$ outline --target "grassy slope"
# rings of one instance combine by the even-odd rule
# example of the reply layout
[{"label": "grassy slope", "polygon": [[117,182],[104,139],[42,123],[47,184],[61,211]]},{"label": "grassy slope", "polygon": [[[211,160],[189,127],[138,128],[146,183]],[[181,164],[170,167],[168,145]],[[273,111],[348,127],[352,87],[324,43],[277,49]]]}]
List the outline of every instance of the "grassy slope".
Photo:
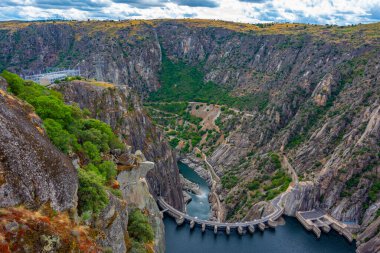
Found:
[{"label": "grassy slope", "polygon": [[236,108],[249,110],[255,108],[262,110],[267,106],[269,97],[267,93],[258,93],[240,97],[234,97],[230,95],[229,90],[219,86],[212,82],[204,82],[204,75],[198,68],[187,65],[182,62],[175,63],[171,61],[164,55],[163,57],[162,68],[160,75],[161,87],[158,91],[151,94],[149,100],[153,102],[192,102],[190,101],[202,102],[225,105]]}]

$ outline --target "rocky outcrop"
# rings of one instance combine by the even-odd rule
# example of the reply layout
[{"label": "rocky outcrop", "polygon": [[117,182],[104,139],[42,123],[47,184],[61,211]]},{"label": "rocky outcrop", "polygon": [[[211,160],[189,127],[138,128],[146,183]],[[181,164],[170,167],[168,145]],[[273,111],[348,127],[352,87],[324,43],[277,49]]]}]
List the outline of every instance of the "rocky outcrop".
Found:
[{"label": "rocky outcrop", "polygon": [[284,214],[291,216],[295,216],[296,211],[303,210],[310,210],[314,207],[318,200],[319,195],[318,194],[318,189],[313,182],[307,181],[309,182],[300,182],[298,186],[294,189],[283,196],[281,200],[280,205],[284,207]]},{"label": "rocky outcrop", "polygon": [[127,202],[124,201],[117,198],[111,194],[107,194],[109,195],[109,203],[105,209],[101,212],[97,218],[93,223],[93,229],[98,230],[99,234],[96,239],[99,246],[101,246],[104,250],[108,249],[115,253],[123,253],[127,252],[128,246],[126,243],[128,236],[127,225],[128,227],[128,219]]},{"label": "rocky outcrop", "polygon": [[180,159],[181,162],[185,164],[192,169],[202,178],[207,181],[208,185],[211,186],[211,179],[210,174],[206,168],[204,167],[204,163],[201,159],[196,157],[191,154],[187,156]]},{"label": "rocky outcrop", "polygon": [[358,245],[357,251],[358,253],[362,253],[379,252],[380,250],[380,217],[378,217],[375,221],[370,224],[363,232],[359,234],[358,239]]},{"label": "rocky outcrop", "polygon": [[94,232],[87,226],[81,226],[77,224],[70,219],[67,213],[53,212],[51,208],[46,205],[39,210],[35,211],[22,207],[2,208],[0,214],[0,236],[1,234],[0,244],[1,252],[5,253],[14,252],[93,252],[104,252],[96,243],[92,236]]},{"label": "rocky outcrop", "polygon": [[200,192],[199,185],[196,184],[187,179],[181,175],[180,176],[181,185],[183,186],[183,190],[184,190],[193,194],[199,195],[201,194]]},{"label": "rocky outcrop", "polygon": [[69,159],[54,146],[46,135],[41,124],[41,120],[33,111],[30,105],[28,105],[0,90],[0,207],[8,207],[22,204],[31,208],[37,208],[45,203],[49,203],[54,210],[59,211],[76,208],[77,202],[77,191],[78,187],[77,172]]},{"label": "rocky outcrop", "polygon": [[84,81],[74,81],[60,84],[56,88],[63,93],[66,101],[70,103],[78,103],[81,108],[85,108],[89,110],[93,117],[101,120],[107,123],[124,139],[126,143],[132,147],[132,152],[141,150],[147,160],[154,162],[154,169],[148,172],[147,178],[151,192],[154,196],[161,195],[173,206],[182,211],[184,207],[182,189],[180,182],[178,169],[175,156],[167,142],[162,132],[155,127],[144,111],[137,96],[127,87],[107,87],[94,85],[94,82]]},{"label": "rocky outcrop", "polygon": [[0,90],[7,91],[8,84],[4,78],[2,77],[0,77]]},{"label": "rocky outcrop", "polygon": [[156,202],[150,193],[146,178],[147,173],[154,168],[154,163],[147,161],[145,161],[145,157],[140,152],[136,152],[137,156],[139,160],[138,166],[130,170],[126,170],[119,173],[117,179],[120,185],[120,189],[122,190],[123,198],[128,204],[128,209],[138,208],[144,210],[148,212],[150,223],[154,231],[155,237],[155,252],[165,252],[165,235],[164,226],[161,213],[157,206]]},{"label": "rocky outcrop", "polygon": [[275,208],[270,203],[263,201],[261,202],[259,202],[253,205],[246,215],[243,219],[243,221],[251,221],[256,219],[260,219],[269,215],[275,211]]},{"label": "rocky outcrop", "polygon": [[[153,90],[160,86],[156,74],[159,70],[161,57],[161,49],[156,37],[156,33],[149,25],[144,22],[133,24],[127,21],[122,23],[117,30],[113,28],[111,23],[107,24],[102,22],[94,23],[60,23],[43,25],[39,22],[9,35],[11,39],[6,42],[1,39],[0,44],[0,62],[8,62],[5,55],[15,55],[7,67],[14,72],[19,73],[21,69],[26,70],[24,74],[31,74],[35,71],[62,64],[72,66],[80,67],[83,76],[111,82],[117,84],[130,86],[140,91]],[[2,36],[6,34],[6,30],[0,30]],[[37,62],[35,52],[40,52]],[[25,52],[18,56],[18,50]],[[20,41],[16,38],[28,38]],[[25,53],[26,48],[31,49]]]}]

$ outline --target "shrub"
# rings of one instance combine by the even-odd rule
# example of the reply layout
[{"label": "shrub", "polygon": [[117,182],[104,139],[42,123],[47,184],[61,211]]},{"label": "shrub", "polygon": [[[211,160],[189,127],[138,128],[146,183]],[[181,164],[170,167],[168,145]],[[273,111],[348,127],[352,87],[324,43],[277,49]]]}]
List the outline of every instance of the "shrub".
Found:
[{"label": "shrub", "polygon": [[2,73],[2,77],[5,78],[10,86],[10,90],[16,95],[20,94],[23,90],[24,86],[24,80],[17,75],[7,71],[3,71]]},{"label": "shrub", "polygon": [[53,119],[60,123],[61,125],[66,126],[72,123],[73,120],[72,115],[71,107],[64,104],[63,101],[53,96],[41,96],[34,99],[30,100],[30,103],[35,107],[36,111],[37,114],[43,119],[49,119],[47,118]]},{"label": "shrub", "polygon": [[234,175],[227,174],[225,175],[221,178],[222,186],[227,189],[230,189],[234,187],[238,182],[238,178]]},{"label": "shrub", "polygon": [[101,160],[100,152],[97,146],[91,142],[89,141],[85,141],[87,142],[83,143],[83,149],[85,153],[90,160],[91,161],[97,163],[99,163]]},{"label": "shrub", "polygon": [[355,175],[349,179],[346,183],[346,187],[349,189],[353,188],[354,187],[358,186],[358,185],[360,181],[360,175]]},{"label": "shrub", "polygon": [[55,146],[65,153],[69,153],[72,149],[73,146],[77,147],[77,141],[74,135],[70,134],[70,133],[63,129],[62,125],[52,119],[46,119],[44,122],[44,126],[49,137]]},{"label": "shrub", "polygon": [[374,182],[369,191],[369,195],[368,195],[371,202],[375,202],[377,200],[377,196],[380,191],[380,180],[378,180]]},{"label": "shrub", "polygon": [[178,138],[174,138],[170,140],[169,143],[172,148],[178,147],[176,146],[178,145],[180,140]]},{"label": "shrub", "polygon": [[252,191],[258,189],[259,189],[260,185],[261,184],[257,181],[253,181],[249,183],[247,187],[248,187],[248,189]]},{"label": "shrub", "polygon": [[112,179],[117,175],[116,164],[112,161],[104,161],[96,167],[98,167],[98,169],[99,173],[103,176],[106,181],[110,181]]},{"label": "shrub", "polygon": [[153,230],[148,221],[148,218],[139,209],[135,209],[130,213],[128,223],[128,231],[130,236],[136,241],[145,243],[153,240],[154,238],[154,234]]},{"label": "shrub", "polygon": [[109,201],[108,197],[103,185],[104,184],[104,180],[92,171],[86,171],[83,169],[79,169],[78,172],[79,185],[78,192],[78,208],[79,214],[83,214],[85,212],[91,212],[95,214],[99,213],[103,209],[106,207]]},{"label": "shrub", "polygon": [[129,252],[134,253],[144,253],[149,252],[146,249],[144,244],[140,242],[133,240],[132,239],[131,246],[131,251]]},{"label": "shrub", "polygon": [[170,130],[172,131],[167,132],[167,135],[172,136],[176,135],[178,133],[174,130]]},{"label": "shrub", "polygon": [[270,153],[270,157],[272,162],[274,165],[276,169],[280,169],[281,168],[281,164],[280,159],[278,154],[274,153]]}]

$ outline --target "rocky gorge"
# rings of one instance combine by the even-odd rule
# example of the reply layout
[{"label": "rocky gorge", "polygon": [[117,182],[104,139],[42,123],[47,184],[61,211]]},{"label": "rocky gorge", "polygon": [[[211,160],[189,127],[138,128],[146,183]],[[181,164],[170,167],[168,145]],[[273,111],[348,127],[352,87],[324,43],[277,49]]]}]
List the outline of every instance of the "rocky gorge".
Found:
[{"label": "rocky gorge", "polygon": [[[0,29],[0,67],[20,74],[26,74],[61,67],[80,68],[83,77],[114,83],[110,86],[92,85],[82,79],[56,84],[55,89],[61,92],[68,104],[77,103],[80,108],[89,110],[91,116],[109,124],[115,132],[131,146],[131,153],[141,150],[147,160],[156,163],[146,176],[152,197],[164,196],[170,204],[180,210],[184,209],[183,196],[176,156],[167,142],[168,131],[156,127],[152,118],[146,115],[139,97],[148,102],[151,95],[166,87],[162,77],[163,61],[199,67],[204,83],[213,83],[238,102],[227,106],[216,119],[220,135],[212,149],[208,145],[196,146],[204,153],[221,181],[217,187],[218,197],[225,210],[222,218],[229,221],[250,219],[261,215],[256,210],[262,210],[283,185],[276,185],[276,178],[287,179],[277,171],[284,170],[283,160],[286,155],[300,178],[299,190],[287,195],[282,201],[286,214],[294,216],[296,211],[321,208],[339,221],[354,224],[351,231],[357,235],[358,252],[375,252],[379,247],[379,196],[380,82],[379,24],[360,25],[347,27],[294,24],[274,24],[263,26],[217,21],[191,20],[118,21],[116,22],[4,22]],[[200,158],[197,166],[204,165],[197,172],[207,178],[207,167]],[[212,97],[207,103],[224,103]],[[147,208],[157,213],[156,208],[149,204]],[[201,138],[207,139],[207,132]],[[5,86],[0,79],[0,87]],[[51,198],[43,195],[44,200]]]}]

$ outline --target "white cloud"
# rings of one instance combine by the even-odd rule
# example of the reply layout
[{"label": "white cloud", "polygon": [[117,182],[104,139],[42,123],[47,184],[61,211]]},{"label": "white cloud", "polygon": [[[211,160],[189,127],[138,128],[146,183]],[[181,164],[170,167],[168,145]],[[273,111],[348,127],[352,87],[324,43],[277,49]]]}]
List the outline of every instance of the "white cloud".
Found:
[{"label": "white cloud", "polygon": [[15,19],[40,19],[51,18],[57,15],[64,18],[81,20],[89,18],[104,19],[115,19],[140,18],[144,19],[161,18],[178,18],[191,17],[255,23],[260,22],[292,22],[345,24],[373,22],[380,21],[380,0],[366,0],[362,1],[354,0],[239,0],[125,0],[84,0],[80,1],[72,0],[0,0],[0,20]]}]

